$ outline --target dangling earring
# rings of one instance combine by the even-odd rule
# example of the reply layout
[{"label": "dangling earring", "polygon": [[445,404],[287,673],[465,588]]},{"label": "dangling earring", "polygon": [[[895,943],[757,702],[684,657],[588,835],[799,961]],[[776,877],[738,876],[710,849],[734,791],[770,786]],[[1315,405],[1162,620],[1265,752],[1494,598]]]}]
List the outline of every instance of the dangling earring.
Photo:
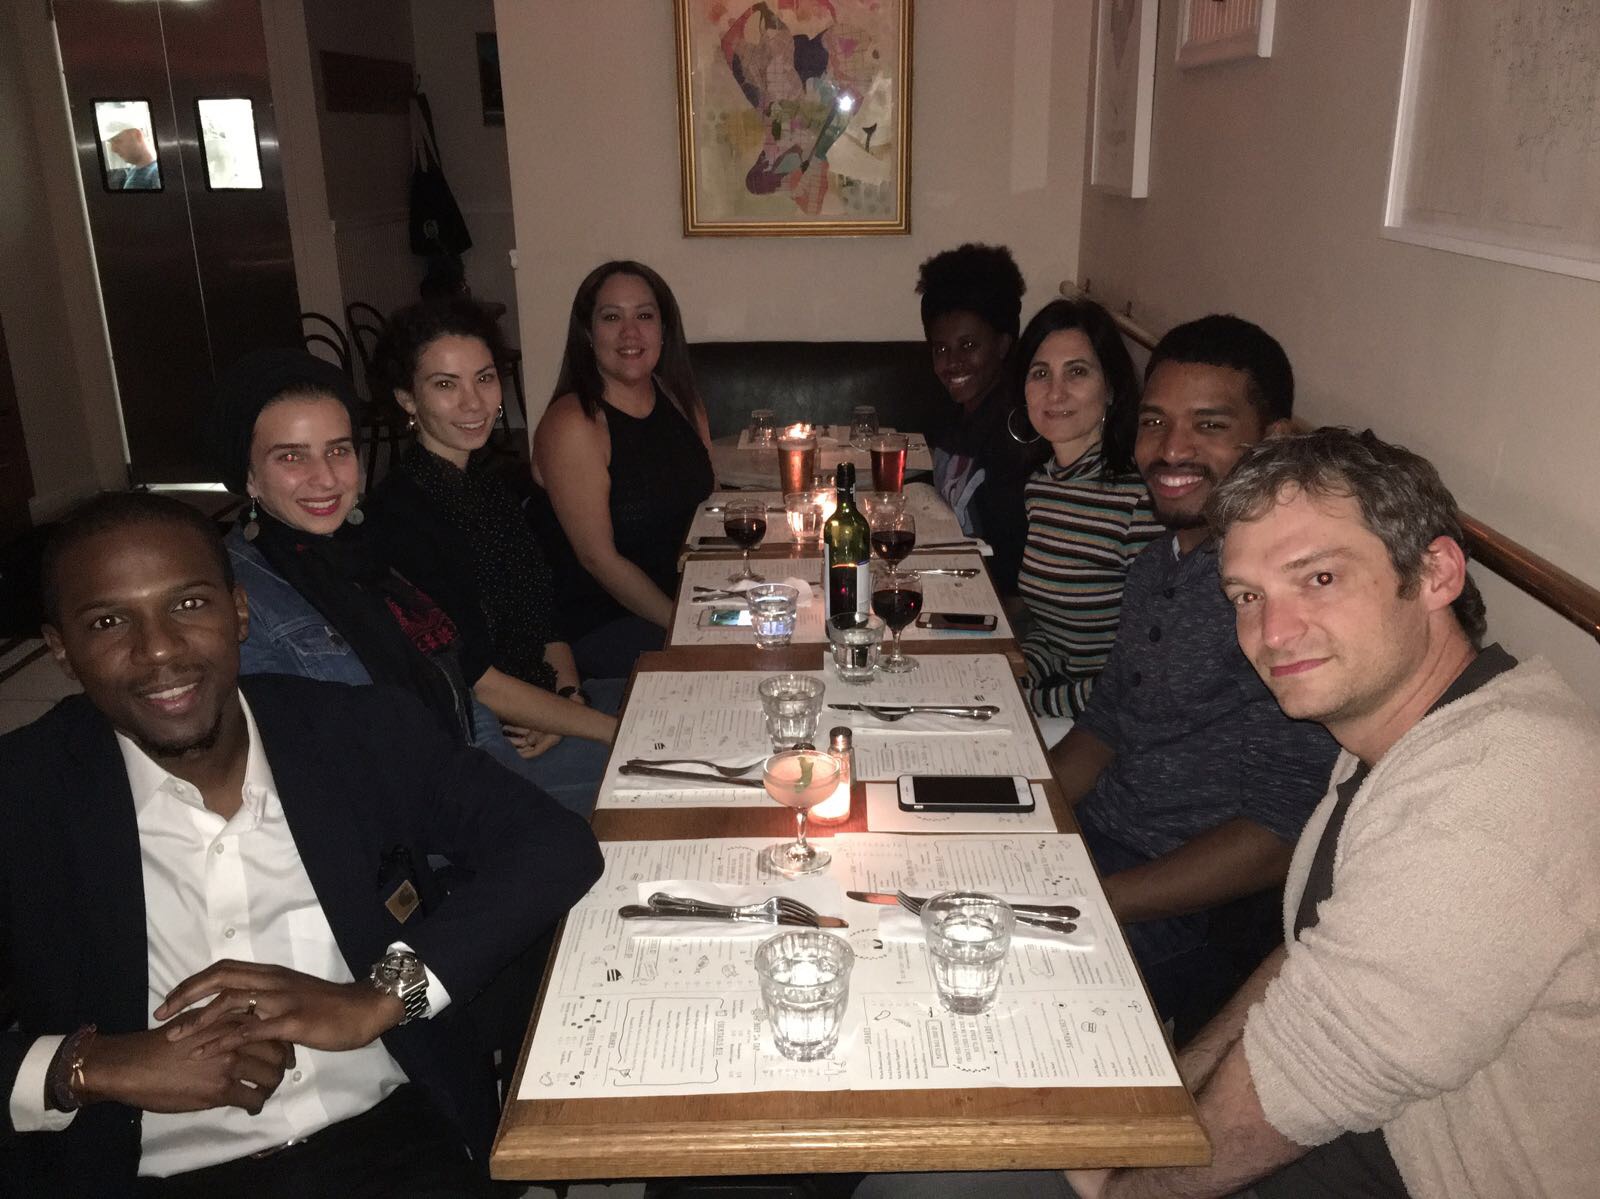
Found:
[{"label": "dangling earring", "polygon": [[353,526],[359,526],[364,522],[365,518],[364,510],[360,506],[360,499],[358,499],[351,509],[346,518],[346,523]]},{"label": "dangling earring", "polygon": [[1013,440],[1022,445],[1030,445],[1042,439],[1042,435],[1035,430],[1032,437],[1026,438],[1018,434],[1013,424],[1013,419],[1019,412],[1023,412],[1025,423],[1027,419],[1024,409],[1014,408],[1008,414],[1006,422],[1007,431]]},{"label": "dangling earring", "polygon": [[408,433],[414,432],[417,424],[415,414],[409,414],[407,418],[406,428]]},{"label": "dangling earring", "polygon": [[259,536],[260,528],[258,521],[258,512],[256,498],[252,497],[247,519],[242,531],[242,535],[246,542],[252,542]]}]

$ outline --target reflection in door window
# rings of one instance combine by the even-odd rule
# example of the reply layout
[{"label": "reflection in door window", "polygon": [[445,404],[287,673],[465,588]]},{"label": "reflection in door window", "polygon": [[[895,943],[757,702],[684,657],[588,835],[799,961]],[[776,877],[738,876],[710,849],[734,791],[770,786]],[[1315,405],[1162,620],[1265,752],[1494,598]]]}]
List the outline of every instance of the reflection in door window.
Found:
[{"label": "reflection in door window", "polygon": [[104,186],[109,191],[160,191],[163,187],[158,158],[158,152],[148,100],[109,100],[94,102],[94,109]]},{"label": "reflection in door window", "polygon": [[208,186],[214,190],[259,190],[263,187],[252,101],[246,98],[197,100],[198,121],[206,165]]}]

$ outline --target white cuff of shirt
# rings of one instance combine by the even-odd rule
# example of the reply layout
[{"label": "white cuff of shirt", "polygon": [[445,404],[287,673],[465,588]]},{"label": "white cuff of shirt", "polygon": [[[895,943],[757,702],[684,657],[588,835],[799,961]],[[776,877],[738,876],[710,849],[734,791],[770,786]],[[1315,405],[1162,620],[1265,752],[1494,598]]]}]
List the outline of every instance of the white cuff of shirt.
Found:
[{"label": "white cuff of shirt", "polygon": [[65,1037],[57,1034],[36,1039],[25,1054],[17,1073],[9,1103],[10,1118],[16,1133],[64,1131],[73,1121],[77,1112],[60,1112],[46,1108],[44,1091],[50,1065]]},{"label": "white cuff of shirt", "polygon": [[[431,1018],[441,1013],[452,1001],[448,991],[440,979],[424,964],[424,969],[428,982],[427,992],[429,1007],[428,1017]],[[407,943],[396,941],[387,946],[388,951],[400,951],[415,953],[414,949]]]}]

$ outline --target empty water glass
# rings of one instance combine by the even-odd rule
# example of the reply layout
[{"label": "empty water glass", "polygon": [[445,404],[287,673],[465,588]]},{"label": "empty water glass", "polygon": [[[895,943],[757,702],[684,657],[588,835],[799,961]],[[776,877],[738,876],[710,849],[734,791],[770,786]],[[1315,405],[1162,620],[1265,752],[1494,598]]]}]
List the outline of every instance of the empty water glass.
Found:
[{"label": "empty water glass", "polygon": [[878,430],[878,418],[874,405],[860,405],[853,409],[850,437],[850,444],[857,449],[865,449]]},{"label": "empty water glass", "polygon": [[784,498],[788,525],[793,541],[799,545],[814,545],[819,542],[824,521],[824,508],[821,493],[814,491],[792,493]]},{"label": "empty water glass", "polygon": [[745,594],[751,613],[755,644],[759,649],[785,647],[790,643],[796,626],[799,593],[796,588],[784,584],[764,583],[750,587]]},{"label": "empty water glass", "polygon": [[983,893],[958,891],[941,894],[926,902],[920,916],[936,988],[942,1006],[955,1014],[974,1015],[989,1010],[996,998],[1015,920],[1010,905],[997,897]]},{"label": "empty water glass", "polygon": [[752,446],[769,446],[775,441],[776,425],[773,409],[753,409],[750,415],[749,439]]},{"label": "empty water glass", "polygon": [[783,932],[761,943],[754,952],[754,965],[759,979],[764,1011],[778,1052],[790,1060],[809,1061],[827,1056],[836,1047],[848,1003],[849,978],[853,964],[853,949],[841,938],[815,929]]},{"label": "empty water glass", "polygon": [[846,612],[837,614],[828,620],[827,629],[835,673],[841,681],[853,684],[870,682],[878,665],[879,649],[885,630],[885,622],[878,616]]},{"label": "empty water glass", "polygon": [[758,688],[768,731],[775,751],[813,744],[822,707],[825,685],[821,680],[802,674],[790,672],[771,676],[761,681]]}]

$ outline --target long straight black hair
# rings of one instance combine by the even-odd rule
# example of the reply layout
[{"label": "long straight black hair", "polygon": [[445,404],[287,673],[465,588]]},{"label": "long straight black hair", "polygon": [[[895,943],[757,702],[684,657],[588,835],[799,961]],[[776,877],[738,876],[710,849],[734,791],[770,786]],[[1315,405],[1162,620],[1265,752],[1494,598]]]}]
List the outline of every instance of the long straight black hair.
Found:
[{"label": "long straight black hair", "polygon": [[662,325],[662,347],[655,374],[660,386],[698,433],[705,413],[694,382],[680,310],[672,291],[663,278],[648,266],[633,260],[611,260],[593,269],[580,284],[571,307],[565,350],[552,400],[570,393],[577,395],[584,413],[592,418],[599,410],[605,384],[598,367],[592,340],[592,325],[598,293],[607,280],[618,274],[629,274],[643,280],[654,294]]}]

